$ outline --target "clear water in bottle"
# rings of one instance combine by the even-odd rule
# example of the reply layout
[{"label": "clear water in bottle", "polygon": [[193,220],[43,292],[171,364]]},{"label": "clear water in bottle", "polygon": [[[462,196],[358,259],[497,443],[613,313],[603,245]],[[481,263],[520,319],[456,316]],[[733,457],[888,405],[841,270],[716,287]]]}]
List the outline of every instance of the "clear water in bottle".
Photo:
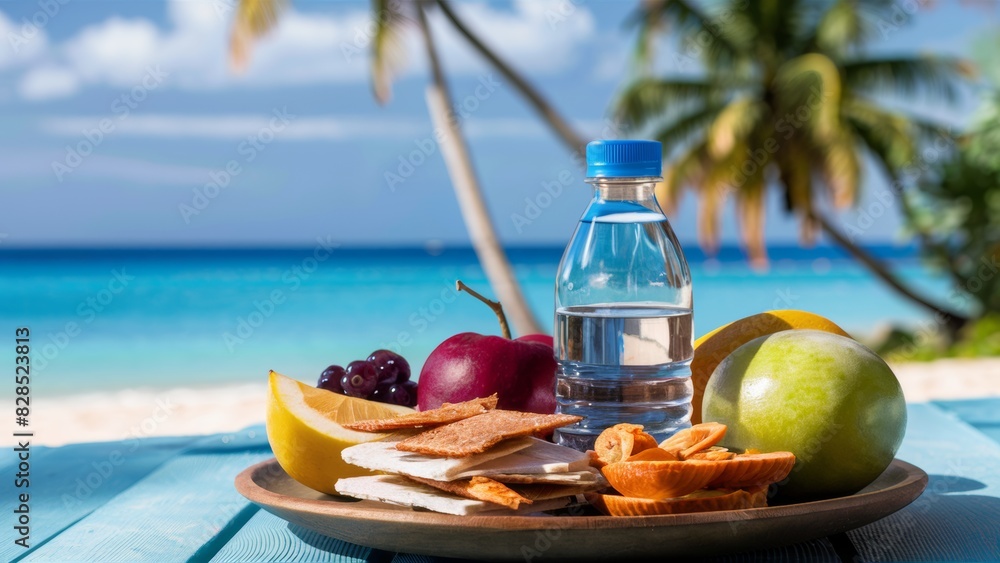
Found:
[{"label": "clear water in bottle", "polygon": [[601,141],[588,145],[588,173],[588,181],[595,186],[595,195],[565,252],[557,274],[554,346],[558,366],[556,395],[559,412],[584,416],[582,422],[556,431],[556,442],[579,449],[589,449],[602,430],[621,422],[640,424],[659,441],[690,424],[691,400],[690,363],[693,353],[692,293],[689,269],[674,233],[653,195],[660,168],[660,144],[647,141]]}]

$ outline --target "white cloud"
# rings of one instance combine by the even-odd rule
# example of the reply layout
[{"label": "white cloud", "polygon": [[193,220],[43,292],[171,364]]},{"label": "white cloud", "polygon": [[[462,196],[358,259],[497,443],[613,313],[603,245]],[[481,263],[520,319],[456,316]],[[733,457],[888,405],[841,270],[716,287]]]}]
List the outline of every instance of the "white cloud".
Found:
[{"label": "white cloud", "polygon": [[[102,84],[126,88],[137,84],[148,66],[159,65],[170,74],[167,87],[202,89],[245,84],[264,86],[326,82],[362,82],[368,80],[368,50],[372,25],[369,11],[358,8],[336,13],[304,13],[291,8],[284,13],[278,26],[256,44],[247,73],[237,76],[229,72],[227,55],[230,20],[219,15],[216,3],[173,0],[168,5],[166,30],[143,18],[127,19],[115,16],[86,27],[63,42],[45,49],[43,65],[22,75],[19,92],[28,99],[42,99],[73,94],[79,85]],[[565,16],[566,0],[539,1],[517,0],[510,9],[492,7],[482,2],[455,5],[462,18],[505,58],[526,71],[552,72],[574,63],[579,45],[593,34],[594,20],[588,9],[570,4],[573,12]],[[435,11],[432,26],[449,72],[484,72],[485,64]],[[405,51],[411,55],[403,74],[423,71],[422,47],[412,29],[402,37]],[[0,68],[11,57],[0,50]],[[36,50],[45,47],[45,39],[35,38]],[[0,31],[12,25],[7,19],[0,19]]]},{"label": "white cloud", "polygon": [[52,65],[47,65],[30,70],[26,73],[18,85],[18,92],[23,98],[31,100],[42,100],[67,96],[76,92],[79,87],[79,80],[77,74],[65,68]]},{"label": "white cloud", "polygon": [[47,37],[44,31],[26,20],[18,23],[13,22],[0,10],[0,70],[29,63],[46,50],[47,42]]},{"label": "white cloud", "polygon": [[145,19],[133,19],[129,20],[113,17],[100,24],[86,28],[61,46],[68,67],[80,76],[82,80],[93,83],[102,82],[118,87],[131,86],[141,77],[145,67],[156,61],[165,42],[155,25]]},{"label": "white cloud", "polygon": [[[148,114],[144,115],[133,115],[115,124],[114,135],[153,137],[182,139],[189,138],[232,140],[241,140],[271,126],[272,115],[182,115]],[[360,118],[348,116],[296,116],[276,134],[283,140],[331,140],[361,138],[414,138],[428,133],[428,122],[415,119],[385,118]],[[98,116],[75,116],[44,119],[41,123],[41,129],[49,134],[69,137],[79,136],[82,131],[91,129],[103,119]]]},{"label": "white cloud", "polygon": [[[75,179],[92,178],[121,180],[137,185],[187,185],[205,181],[212,169],[203,167],[162,163],[141,159],[116,157],[97,154],[92,154],[69,177]],[[0,179],[9,180],[39,182],[56,181],[51,172],[52,162],[61,162],[65,157],[65,152],[33,151],[12,150],[0,154]],[[4,186],[12,183],[5,181]]]},{"label": "white cloud", "polygon": [[[148,115],[131,115],[126,119],[115,123],[114,135],[152,137],[172,139],[193,139],[242,140],[268,127],[272,117],[268,115]],[[277,134],[281,139],[290,141],[313,140],[347,140],[363,138],[378,139],[416,139],[433,135],[432,125],[425,119],[390,117],[364,117],[321,115],[296,117]],[[533,138],[546,135],[548,131],[535,120],[527,118],[485,117],[470,117],[462,126],[471,138]],[[83,131],[92,129],[102,120],[101,116],[67,116],[46,119],[41,122],[41,130],[52,135],[78,138]]]}]

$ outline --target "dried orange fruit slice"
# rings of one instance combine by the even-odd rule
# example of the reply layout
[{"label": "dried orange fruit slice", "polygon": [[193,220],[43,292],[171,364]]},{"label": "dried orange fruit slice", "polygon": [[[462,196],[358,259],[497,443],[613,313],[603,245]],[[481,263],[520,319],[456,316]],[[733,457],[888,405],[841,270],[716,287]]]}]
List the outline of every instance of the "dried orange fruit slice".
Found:
[{"label": "dried orange fruit slice", "polygon": [[657,500],[684,496],[705,487],[715,479],[721,471],[721,464],[726,462],[695,460],[686,461],[627,461],[608,464],[600,470],[615,490],[628,497],[652,499]]},{"label": "dried orange fruit slice", "polygon": [[659,448],[650,448],[629,457],[626,461],[630,462],[639,461],[681,461],[676,455]]},{"label": "dried orange fruit slice", "polygon": [[716,446],[709,447],[710,448],[696,452],[686,457],[686,459],[693,459],[715,461],[719,461],[732,459],[738,455],[733,452],[728,451],[728,449]]},{"label": "dried orange fruit slice", "polygon": [[705,422],[682,430],[660,443],[659,447],[676,455],[683,460],[695,453],[712,447],[722,439],[726,432],[726,425],[714,422]]},{"label": "dried orange fruit slice", "polygon": [[643,426],[632,424],[622,423],[606,429],[600,434],[595,442],[594,450],[597,458],[603,465],[623,461],[635,454],[645,450],[657,447],[657,442],[653,437],[643,431]]},{"label": "dried orange fruit slice", "polygon": [[707,485],[713,488],[739,488],[759,486],[765,486],[782,480],[790,473],[795,463],[795,455],[789,452],[772,452],[766,453],[737,455],[732,459],[715,462],[720,466],[720,471]]},{"label": "dried orange fruit slice", "polygon": [[745,509],[762,507],[766,506],[766,487],[758,487],[750,490],[699,490],[683,497],[664,500],[654,500],[593,493],[586,493],[587,500],[604,514],[611,516],[642,516]]}]

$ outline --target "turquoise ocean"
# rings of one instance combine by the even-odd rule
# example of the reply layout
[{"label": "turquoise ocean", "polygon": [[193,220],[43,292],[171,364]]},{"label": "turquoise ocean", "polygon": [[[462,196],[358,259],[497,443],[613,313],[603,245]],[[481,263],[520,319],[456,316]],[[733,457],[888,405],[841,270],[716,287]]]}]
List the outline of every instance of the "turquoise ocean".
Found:
[{"label": "turquoise ocean", "polygon": [[[331,250],[320,244],[313,248],[253,249],[7,249],[0,252],[0,330],[9,337],[0,341],[0,359],[13,366],[15,328],[30,328],[34,392],[52,396],[131,388],[199,387],[265,381],[269,368],[311,382],[326,365],[360,359],[378,347],[394,348],[410,360],[416,374],[430,351],[448,336],[463,331],[499,333],[495,316],[478,301],[453,291],[456,278],[489,295],[493,294],[471,249],[372,248]],[[901,299],[835,248],[772,248],[767,271],[751,270],[737,248],[725,248],[715,258],[707,258],[696,248],[685,249],[692,269],[695,299],[695,330],[699,335],[731,320],[768,309],[793,308],[810,310],[829,317],[854,334],[867,335],[890,323],[911,325],[928,318],[927,313]],[[553,281],[562,248],[521,248],[508,251],[528,299],[547,330],[553,323]],[[932,295],[947,295],[947,280],[923,267],[912,248],[875,247],[871,250],[885,259],[913,286]]]}]

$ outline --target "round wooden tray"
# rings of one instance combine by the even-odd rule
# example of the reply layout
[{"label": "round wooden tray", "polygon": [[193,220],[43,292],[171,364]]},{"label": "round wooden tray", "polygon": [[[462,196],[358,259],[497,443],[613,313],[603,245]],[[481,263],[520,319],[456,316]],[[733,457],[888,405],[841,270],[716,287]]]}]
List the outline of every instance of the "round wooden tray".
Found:
[{"label": "round wooden tray", "polygon": [[321,494],[293,481],[273,459],[249,467],[236,477],[235,487],[246,498],[287,521],[334,538],[387,551],[448,557],[495,560],[618,558],[694,556],[763,548],[807,541],[866,525],[905,507],[920,495],[928,483],[926,472],[897,458],[874,483],[854,495],[818,501],[751,509],[690,514],[632,517],[580,516],[456,516],[416,510],[370,501],[357,501]]}]

